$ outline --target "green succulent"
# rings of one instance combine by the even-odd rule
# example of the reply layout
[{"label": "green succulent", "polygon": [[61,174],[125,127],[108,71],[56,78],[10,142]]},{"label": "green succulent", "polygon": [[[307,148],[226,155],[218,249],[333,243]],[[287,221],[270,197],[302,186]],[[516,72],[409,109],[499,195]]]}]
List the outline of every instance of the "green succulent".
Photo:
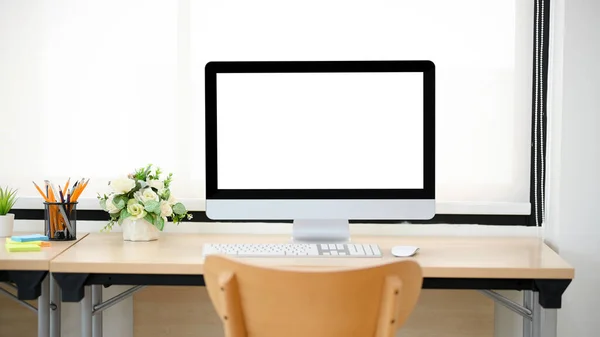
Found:
[{"label": "green succulent", "polygon": [[0,187],[0,215],[6,215],[12,208],[16,202],[17,198],[16,196],[17,194],[17,190],[11,189],[7,187],[3,188]]}]

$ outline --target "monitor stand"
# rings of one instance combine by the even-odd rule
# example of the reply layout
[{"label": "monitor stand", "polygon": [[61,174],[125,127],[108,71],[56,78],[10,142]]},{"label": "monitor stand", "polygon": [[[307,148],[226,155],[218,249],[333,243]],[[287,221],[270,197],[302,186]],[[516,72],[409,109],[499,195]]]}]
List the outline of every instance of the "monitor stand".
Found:
[{"label": "monitor stand", "polygon": [[293,220],[292,239],[294,243],[348,243],[350,240],[349,220],[333,220],[329,219],[325,220],[307,219]]}]

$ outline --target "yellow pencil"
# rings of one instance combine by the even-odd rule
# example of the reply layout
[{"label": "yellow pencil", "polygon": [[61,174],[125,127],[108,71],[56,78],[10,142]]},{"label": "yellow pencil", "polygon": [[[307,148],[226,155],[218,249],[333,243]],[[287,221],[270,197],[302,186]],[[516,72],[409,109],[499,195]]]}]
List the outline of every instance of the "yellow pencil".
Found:
[{"label": "yellow pencil", "polygon": [[82,194],[83,191],[86,187],[89,182],[90,179],[88,177],[87,181],[86,181],[79,185],[71,198],[72,202],[73,202],[77,201],[78,197]]},{"label": "yellow pencil", "polygon": [[36,183],[32,181],[32,182],[37,190],[40,194],[44,200],[45,201],[46,201],[47,203],[48,199],[47,197]]},{"label": "yellow pencil", "polygon": [[70,182],[70,178],[68,178],[68,180],[65,185],[62,192],[64,193],[62,194],[66,196],[67,194],[67,190]]},{"label": "yellow pencil", "polygon": [[[49,217],[48,222],[49,220],[50,230],[52,232],[48,234],[50,234],[50,238],[53,238],[54,228],[54,221],[53,210],[52,206],[49,205],[50,211],[48,215]],[[49,197],[45,195],[41,189],[36,183],[32,181],[35,187],[42,197],[44,201],[49,202],[50,202]]]},{"label": "yellow pencil", "polygon": [[[56,229],[60,230],[60,228],[58,220],[59,219],[57,210],[55,206],[56,205],[49,205],[50,211],[50,221],[51,229],[53,233]],[[56,200],[53,192],[52,189],[49,189],[49,198],[50,202],[56,202]]]}]

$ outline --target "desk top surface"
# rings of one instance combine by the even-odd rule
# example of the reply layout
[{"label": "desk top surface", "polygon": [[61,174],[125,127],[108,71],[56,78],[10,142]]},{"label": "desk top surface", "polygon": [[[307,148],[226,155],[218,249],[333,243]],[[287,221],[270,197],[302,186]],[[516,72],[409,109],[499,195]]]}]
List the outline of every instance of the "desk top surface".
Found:
[{"label": "desk top surface", "polygon": [[[87,233],[78,233],[78,239],[71,241],[51,241],[51,247],[42,247],[41,251],[37,252],[9,252],[5,249],[4,244],[5,238],[0,238],[2,247],[0,249],[0,270],[49,270],[50,261],[65,251],[72,246],[78,241],[88,235]],[[13,235],[23,235],[32,234],[34,233],[16,233]]]},{"label": "desk top surface", "polygon": [[[382,250],[383,258],[246,258],[245,261],[267,266],[301,269],[345,268],[364,267],[391,262],[399,259],[391,255],[390,250],[393,245],[413,245],[421,248],[413,258],[423,267],[424,277],[474,278],[569,279],[574,278],[574,269],[540,239],[528,237],[427,237],[353,236],[353,242],[378,244]],[[161,233],[159,240],[150,242],[124,242],[121,233],[101,233],[89,235],[50,262],[51,272],[82,273],[130,274],[202,274],[204,260],[202,256],[202,243],[287,243],[289,236],[273,235],[190,234],[178,233]]]}]

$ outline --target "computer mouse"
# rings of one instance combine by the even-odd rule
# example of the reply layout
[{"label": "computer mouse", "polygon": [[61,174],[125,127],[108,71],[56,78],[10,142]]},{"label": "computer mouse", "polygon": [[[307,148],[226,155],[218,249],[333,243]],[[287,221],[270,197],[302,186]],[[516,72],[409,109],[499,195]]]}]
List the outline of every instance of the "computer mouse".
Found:
[{"label": "computer mouse", "polygon": [[391,254],[396,257],[409,257],[415,255],[419,248],[415,246],[393,246],[391,250]]}]

